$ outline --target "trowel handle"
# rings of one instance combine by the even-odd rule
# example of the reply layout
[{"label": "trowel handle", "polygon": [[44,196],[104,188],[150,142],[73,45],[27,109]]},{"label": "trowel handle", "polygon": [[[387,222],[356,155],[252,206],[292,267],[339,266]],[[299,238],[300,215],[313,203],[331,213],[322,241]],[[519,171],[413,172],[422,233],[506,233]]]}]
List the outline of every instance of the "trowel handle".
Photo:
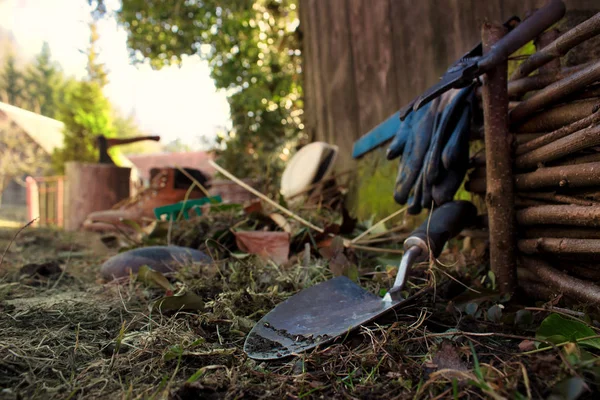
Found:
[{"label": "trowel handle", "polygon": [[459,234],[464,228],[474,224],[477,214],[477,209],[473,204],[467,201],[459,200],[446,203],[439,207],[434,209],[430,216],[418,227],[404,243],[405,249],[410,246],[417,238],[425,242],[429,247],[430,252],[434,257],[438,257],[447,241]]}]

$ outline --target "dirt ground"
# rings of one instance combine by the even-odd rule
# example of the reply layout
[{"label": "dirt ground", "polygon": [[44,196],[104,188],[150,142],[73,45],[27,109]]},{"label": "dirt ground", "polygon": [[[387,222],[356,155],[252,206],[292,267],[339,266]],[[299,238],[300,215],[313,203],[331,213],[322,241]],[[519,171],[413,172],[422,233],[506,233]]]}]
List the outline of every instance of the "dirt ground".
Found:
[{"label": "dirt ground", "polygon": [[[502,299],[493,294],[493,276],[488,275],[486,265],[478,260],[476,246],[454,240],[442,256],[444,264],[418,266],[411,276],[410,295],[435,282],[438,287],[413,304],[357,330],[333,344],[296,357],[270,362],[258,362],[247,357],[243,350],[244,339],[256,322],[276,305],[303,288],[331,278],[336,259],[308,250],[310,241],[292,243],[292,259],[281,267],[237,251],[226,229],[250,218],[233,215],[219,221],[193,220],[171,233],[172,241],[205,250],[215,261],[209,265],[189,265],[168,279],[203,299],[203,306],[196,310],[162,313],[152,309],[153,302],[165,294],[165,290],[136,279],[118,284],[100,280],[99,266],[118,249],[107,247],[97,235],[26,228],[17,236],[0,265],[0,399],[128,398],[278,399],[323,398],[357,399],[472,398],[518,399],[527,398],[595,398],[600,366],[595,339],[580,341],[578,336],[557,344],[536,347],[533,341],[549,315],[559,316],[599,333],[592,311],[560,309],[550,312],[545,304],[522,298]],[[361,285],[374,293],[383,293],[392,283],[399,254],[352,250],[345,255],[356,268]],[[0,230],[0,251],[6,248],[17,233],[16,229]]]}]

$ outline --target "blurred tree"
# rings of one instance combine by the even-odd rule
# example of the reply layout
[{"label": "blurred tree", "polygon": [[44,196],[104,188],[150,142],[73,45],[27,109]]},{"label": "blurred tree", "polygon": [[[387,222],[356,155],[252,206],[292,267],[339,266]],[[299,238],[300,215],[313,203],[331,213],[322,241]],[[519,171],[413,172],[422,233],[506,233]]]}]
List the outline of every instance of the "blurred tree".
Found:
[{"label": "blurred tree", "polygon": [[98,45],[99,39],[96,22],[92,22],[89,24],[90,32],[90,44],[87,53],[88,62],[87,65],[87,70],[89,79],[99,84],[103,89],[108,83],[108,74],[104,64],[98,61],[99,53]]},{"label": "blurred tree", "polygon": [[98,152],[96,146],[96,136],[101,135],[114,138],[115,134],[111,116],[111,107],[98,82],[88,80],[84,81],[78,81],[74,79],[70,79],[65,86],[64,97],[58,109],[58,119],[65,124],[63,148],[55,150],[53,157],[53,166],[58,173],[62,173],[64,169],[64,163],[69,161],[92,162],[98,162]]},{"label": "blurred tree", "polygon": [[[88,75],[86,79],[81,81],[69,79],[64,88],[63,98],[58,107],[57,119],[63,122],[65,126],[63,147],[56,150],[52,156],[53,167],[57,173],[62,173],[64,169],[64,164],[69,161],[90,162],[98,162],[98,150],[96,146],[97,136],[115,137],[117,132],[114,128],[112,106],[103,93],[103,88],[108,81],[104,65],[98,62],[97,44],[99,39],[95,23],[90,23],[90,44],[87,50],[88,63],[87,67]],[[110,153],[116,163],[120,165],[122,155],[118,151]]]},{"label": "blurred tree", "polygon": [[163,150],[166,152],[188,152],[194,150],[189,145],[183,142],[178,138],[168,143],[163,146]]},{"label": "blurred tree", "polygon": [[0,99],[5,102],[14,106],[21,107],[25,101],[25,96],[23,75],[17,66],[14,53],[10,52],[7,56],[4,64],[0,73]]},{"label": "blurred tree", "polygon": [[45,42],[42,47],[41,51],[36,57],[33,63],[27,67],[24,77],[26,100],[24,106],[29,110],[51,118],[56,118],[58,111],[58,103],[62,97],[62,90],[65,78],[58,64],[52,60],[51,51],[49,45]]},{"label": "blurred tree", "polygon": [[[125,116],[118,110],[115,109],[112,111],[113,125],[115,133],[115,137],[123,138],[127,138],[139,136],[148,136],[148,133],[144,132],[138,125],[133,114]],[[143,141],[126,145],[118,146],[119,153],[124,154],[137,154],[159,152],[162,150],[162,146],[160,142],[148,141]]]},{"label": "blurred tree", "polygon": [[[218,137],[220,162],[238,176],[264,176],[266,171],[279,172],[286,154],[302,132],[301,45],[298,32],[297,0],[221,0],[187,1],[155,0],[150,2],[142,0],[122,0],[121,8],[115,12],[118,20],[128,32],[128,43],[132,59],[138,62],[149,61],[154,68],[180,63],[184,55],[198,55],[208,61],[217,88],[227,90],[233,129]],[[103,1],[88,0],[100,14],[107,12]]]},{"label": "blurred tree", "polygon": [[45,168],[48,164],[44,162],[48,156],[40,146],[18,127],[5,120],[0,125],[0,202],[1,200],[3,191],[12,179],[23,185],[22,177],[26,175],[31,175],[36,176],[47,172]]}]

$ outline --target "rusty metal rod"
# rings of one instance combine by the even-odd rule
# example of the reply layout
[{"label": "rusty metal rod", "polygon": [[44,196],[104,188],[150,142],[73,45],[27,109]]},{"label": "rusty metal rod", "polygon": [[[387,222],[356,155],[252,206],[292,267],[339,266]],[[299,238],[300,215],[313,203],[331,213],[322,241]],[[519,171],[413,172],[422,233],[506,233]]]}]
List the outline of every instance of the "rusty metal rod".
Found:
[{"label": "rusty metal rod", "polygon": [[540,237],[542,238],[522,239],[517,242],[518,248],[523,253],[532,255],[533,254],[595,254],[600,253],[600,240],[596,239],[562,238],[558,238]]},{"label": "rusty metal rod", "polygon": [[600,12],[589,19],[585,21],[566,32],[541,50],[530,56],[527,60],[520,64],[511,76],[510,80],[520,79],[525,77],[535,70],[551,61],[564,55],[572,48],[590,38],[600,34]]},{"label": "rusty metal rod", "polygon": [[537,111],[559,102],[565,97],[583,90],[584,88],[600,79],[600,61],[597,61],[588,67],[565,78],[550,85],[534,94],[511,109],[509,115],[511,124],[519,123]]},{"label": "rusty metal rod", "polygon": [[521,155],[534,150],[555,141],[596,123],[600,122],[600,112],[597,112],[600,107],[600,101],[597,106],[593,111],[591,115],[588,115],[581,119],[568,125],[562,127],[552,132],[546,134],[540,137],[518,146],[516,150],[516,155]]},{"label": "rusty metal rod", "polygon": [[521,256],[519,259],[519,264],[531,271],[543,282],[552,289],[557,290],[574,299],[585,303],[590,302],[596,304],[600,304],[600,288],[594,284],[583,280],[572,277],[567,274],[556,269],[546,262],[536,258]]},{"label": "rusty metal rod", "polygon": [[539,165],[556,160],[584,149],[600,145],[600,125],[594,125],[571,134],[527,153],[518,156],[515,161],[515,165],[517,169],[527,169],[534,168]]},{"label": "rusty metal rod", "polygon": [[[502,62],[484,75],[482,91],[486,156],[487,186],[486,204],[489,218],[490,246],[490,266],[495,275],[500,293],[512,293],[516,286],[515,218],[511,153],[511,137],[508,128],[507,62]],[[482,25],[482,41],[484,53],[489,52],[494,44],[504,37],[507,28],[487,23]]]},{"label": "rusty metal rod", "polygon": [[534,115],[528,120],[514,129],[514,133],[531,133],[548,132],[556,130],[564,126],[572,123],[592,114],[596,108],[600,100],[596,98],[592,98],[563,104],[557,106],[540,112]]},{"label": "rusty metal rod", "polygon": [[517,223],[522,226],[550,224],[551,225],[563,225],[585,227],[600,227],[600,206],[559,205],[542,205],[523,209],[516,212]]}]

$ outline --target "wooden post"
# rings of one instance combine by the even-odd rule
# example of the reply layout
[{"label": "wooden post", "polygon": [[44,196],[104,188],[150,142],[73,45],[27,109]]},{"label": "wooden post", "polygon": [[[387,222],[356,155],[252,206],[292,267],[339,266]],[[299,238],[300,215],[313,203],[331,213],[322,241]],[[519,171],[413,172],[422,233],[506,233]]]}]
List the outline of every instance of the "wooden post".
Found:
[{"label": "wooden post", "polygon": [[123,168],[108,164],[69,162],[66,166],[66,205],[64,217],[65,231],[75,231],[79,229],[89,213],[109,209],[118,202],[128,197],[130,193],[130,182],[131,168]]},{"label": "wooden post", "polygon": [[[490,257],[491,270],[494,272],[500,293],[512,293],[516,286],[516,251],[514,193],[511,156],[511,139],[508,128],[507,61],[506,61],[484,75],[484,84],[482,90],[486,160],[486,174],[487,186],[486,203],[489,215]],[[486,23],[482,27],[482,40],[484,52],[488,52],[493,44],[502,38],[506,33],[506,28]]]}]

